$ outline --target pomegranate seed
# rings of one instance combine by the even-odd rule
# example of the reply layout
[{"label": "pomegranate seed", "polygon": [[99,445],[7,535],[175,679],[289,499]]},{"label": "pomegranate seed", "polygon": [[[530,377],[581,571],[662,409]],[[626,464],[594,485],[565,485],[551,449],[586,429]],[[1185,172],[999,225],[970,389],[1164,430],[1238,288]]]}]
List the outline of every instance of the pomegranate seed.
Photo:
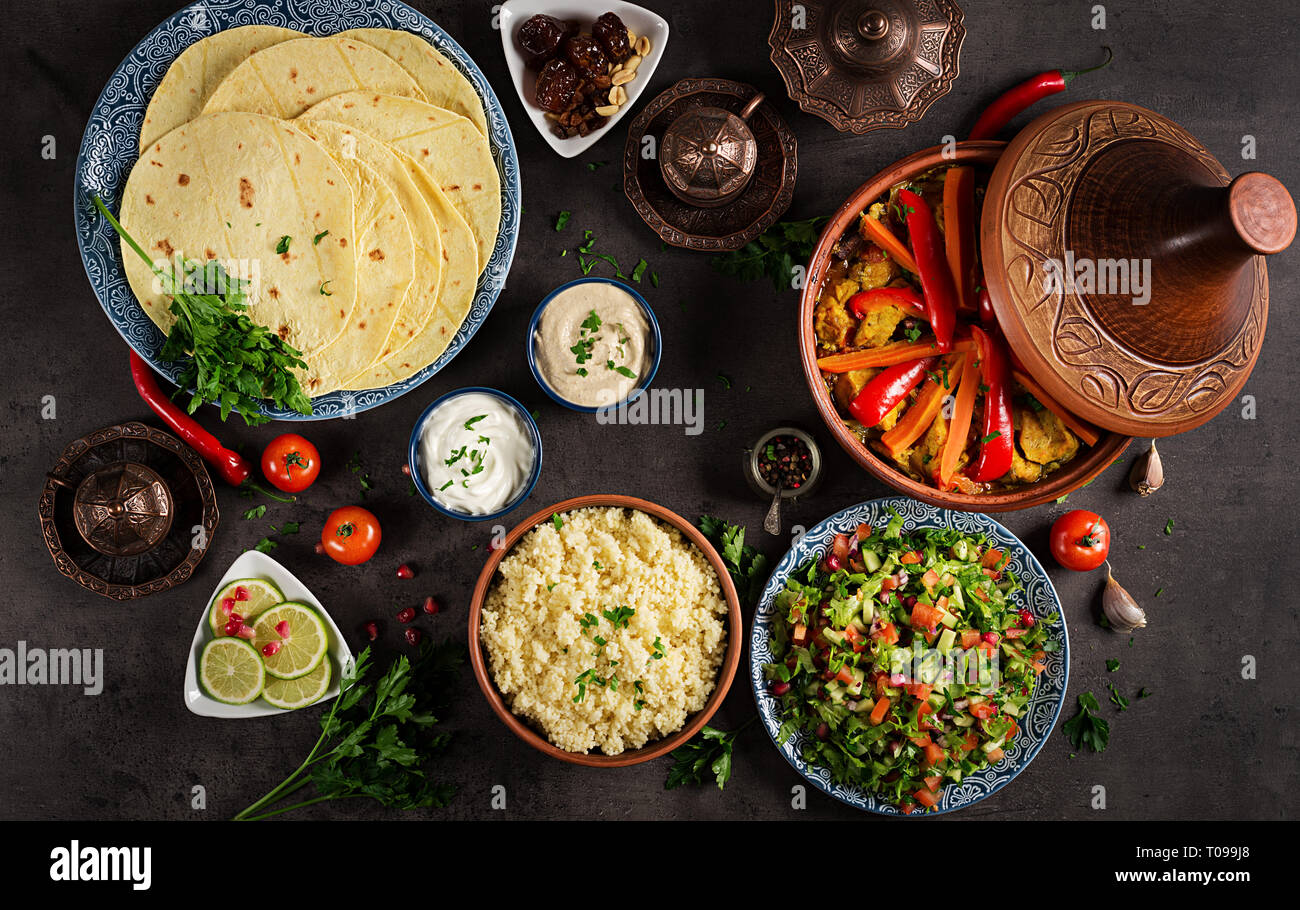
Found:
[{"label": "pomegranate seed", "polygon": [[438,602],[431,596],[425,598],[423,605],[423,612],[430,615],[434,615],[438,613],[440,608]]},{"label": "pomegranate seed", "polygon": [[1035,623],[1035,619],[1028,609],[1022,609],[1019,613],[1021,620],[1021,624],[1025,627],[1032,627]]},{"label": "pomegranate seed", "polygon": [[842,567],[842,563],[840,559],[832,553],[825,558],[825,567],[828,571],[833,572],[840,570]]},{"label": "pomegranate seed", "polygon": [[407,643],[412,646],[416,646],[421,642],[422,634],[420,630],[415,628],[409,628],[404,631],[404,636]]},{"label": "pomegranate seed", "polygon": [[772,688],[772,694],[776,696],[781,696],[785,694],[790,690],[791,686],[787,681],[775,684]]},{"label": "pomegranate seed", "polygon": [[251,640],[256,636],[253,628],[246,624],[242,624],[237,632],[237,636],[247,640]]},{"label": "pomegranate seed", "polygon": [[243,624],[238,620],[232,619],[225,624],[224,629],[225,635],[229,637],[237,637]]},{"label": "pomegranate seed", "polygon": [[265,657],[271,657],[277,654],[281,648],[281,643],[276,641],[272,641],[265,644],[261,649],[262,653]]},{"label": "pomegranate seed", "polygon": [[323,543],[318,540],[314,545],[314,552],[318,555],[324,555],[325,551]]},{"label": "pomegranate seed", "polygon": [[822,740],[826,740],[829,735],[829,727],[827,723],[821,723],[816,730],[817,737]]},{"label": "pomegranate seed", "polygon": [[407,463],[402,465],[402,471],[407,477],[411,476],[411,471],[409,463]]},{"label": "pomegranate seed", "polygon": [[235,599],[228,597],[221,600],[221,609],[224,615],[231,616],[235,606]]},{"label": "pomegranate seed", "polygon": [[281,639],[290,639],[290,623],[286,620],[282,620],[275,627],[277,633]]},{"label": "pomegranate seed", "polygon": [[243,624],[244,618],[242,615],[235,613],[231,613],[229,619],[234,622],[241,625]]},{"label": "pomegranate seed", "polygon": [[1000,640],[1000,636],[994,632],[988,632],[983,634],[982,639],[985,642],[992,645],[997,645]]},{"label": "pomegranate seed", "polygon": [[402,564],[397,568],[396,573],[397,577],[401,579],[409,579],[413,578],[415,574],[412,568],[407,564]]},{"label": "pomegranate seed", "polygon": [[249,598],[249,592],[245,586],[238,586],[235,590],[234,595],[234,599],[238,601],[247,601]]},{"label": "pomegranate seed", "polygon": [[378,627],[376,622],[372,621],[366,623],[363,627],[368,636],[370,641],[375,641],[378,636]]},{"label": "pomegranate seed", "polygon": [[410,606],[399,611],[396,618],[403,624],[407,624],[413,621],[416,615],[416,610]]}]

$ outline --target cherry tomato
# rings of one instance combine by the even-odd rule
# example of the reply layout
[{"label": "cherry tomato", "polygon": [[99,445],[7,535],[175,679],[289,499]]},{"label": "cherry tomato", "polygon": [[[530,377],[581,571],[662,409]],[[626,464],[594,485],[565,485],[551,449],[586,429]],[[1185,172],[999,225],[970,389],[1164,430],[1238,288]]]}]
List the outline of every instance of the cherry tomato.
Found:
[{"label": "cherry tomato", "polygon": [[284,434],[273,439],[262,454],[262,471],[269,482],[279,490],[295,493],[305,490],[316,480],[320,469],[320,458],[316,447],[304,437],[294,434]]},{"label": "cherry tomato", "polygon": [[1107,558],[1111,540],[1109,527],[1105,520],[1095,513],[1084,510],[1072,510],[1059,517],[1052,526],[1050,544],[1052,554],[1062,566],[1077,571],[1089,571],[1101,565]]},{"label": "cherry tomato", "polygon": [[377,518],[366,509],[356,506],[346,506],[338,509],[331,513],[322,530],[321,541],[324,552],[337,562],[346,565],[356,565],[366,562],[374,555],[381,541],[381,529]]}]

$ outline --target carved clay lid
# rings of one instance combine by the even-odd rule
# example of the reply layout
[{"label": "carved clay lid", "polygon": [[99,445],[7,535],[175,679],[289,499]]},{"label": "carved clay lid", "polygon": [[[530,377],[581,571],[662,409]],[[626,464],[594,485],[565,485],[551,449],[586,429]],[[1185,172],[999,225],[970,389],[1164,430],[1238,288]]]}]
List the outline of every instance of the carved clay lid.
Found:
[{"label": "carved clay lid", "polygon": [[920,119],[932,102],[949,91],[959,72],[960,49],[965,35],[962,9],[951,0],[776,0],[776,17],[769,39],[771,58],[784,79],[789,95],[803,110],[824,118],[839,130],[862,134],[878,128],[900,128]]},{"label": "carved clay lid", "polygon": [[1286,249],[1296,233],[1296,208],[1284,185],[1266,174],[1246,173],[1232,180],[1219,162],[1181,126],[1149,110],[1121,102],[1083,101],[1056,108],[1032,122],[1007,146],[989,181],[981,226],[984,275],[998,320],[1011,346],[1030,374],[1067,409],[1108,430],[1151,438],[1179,433],[1203,424],[1236,400],[1258,358],[1268,318],[1268,283],[1265,256]]}]

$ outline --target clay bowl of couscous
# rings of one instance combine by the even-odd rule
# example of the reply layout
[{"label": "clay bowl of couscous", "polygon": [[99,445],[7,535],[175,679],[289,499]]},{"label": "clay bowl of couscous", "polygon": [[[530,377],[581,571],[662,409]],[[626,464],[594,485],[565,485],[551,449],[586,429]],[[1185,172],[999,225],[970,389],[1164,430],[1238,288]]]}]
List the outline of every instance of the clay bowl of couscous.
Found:
[{"label": "clay bowl of couscous", "polygon": [[640,499],[615,495],[592,495],[566,500],[534,514],[512,530],[483,567],[474,592],[468,619],[469,650],[474,674],[492,709],[515,735],[539,751],[566,762],[593,767],[625,767],[665,755],[695,736],[719,708],[734,679],[744,643],[738,595],[720,557],[699,530],[672,511]]}]

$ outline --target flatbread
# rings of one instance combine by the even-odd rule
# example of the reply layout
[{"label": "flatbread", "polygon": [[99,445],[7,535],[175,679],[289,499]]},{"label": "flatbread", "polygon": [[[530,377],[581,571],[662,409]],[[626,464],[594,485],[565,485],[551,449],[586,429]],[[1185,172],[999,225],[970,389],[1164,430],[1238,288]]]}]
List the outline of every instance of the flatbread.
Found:
[{"label": "flatbread", "polygon": [[444,353],[469,313],[475,296],[478,270],[474,237],[468,225],[425,171],[408,156],[397,153],[405,168],[428,202],[441,230],[443,265],[437,306],[428,324],[402,348],[371,367],[354,384],[354,388],[381,388],[406,379],[433,363]]},{"label": "flatbread", "polygon": [[483,136],[488,136],[487,121],[481,100],[467,77],[421,36],[399,30],[362,28],[341,32],[340,36],[356,39],[377,48],[393,59],[409,73],[423,92],[428,102],[470,119]]},{"label": "flatbread", "polygon": [[479,271],[485,267],[497,240],[501,216],[500,179],[487,141],[467,118],[421,101],[377,92],[345,92],[333,96],[311,107],[306,114],[307,119],[326,119],[354,126],[407,154],[428,173],[470,226],[476,239]]},{"label": "flatbread", "polygon": [[168,69],[153,95],[146,111],[140,137],[140,147],[142,154],[149,144],[177,127],[198,117],[215,87],[241,63],[256,52],[285,41],[305,37],[302,33],[292,29],[266,25],[248,25],[225,30],[196,42],[179,55]]},{"label": "flatbread", "polygon": [[[357,158],[340,157],[335,160],[347,177],[355,199],[357,299],[347,324],[333,342],[306,359],[308,368],[299,383],[309,396],[314,397],[345,387],[346,381],[380,357],[414,278],[415,254],[411,231],[405,214],[389,184],[378,172]],[[332,235],[325,235],[319,241],[326,244]],[[304,243],[312,243],[312,238],[303,238]]]},{"label": "flatbread", "polygon": [[[250,279],[249,319],[276,332],[308,358],[335,340],[345,328],[358,299],[354,233],[354,195],[345,174],[321,146],[284,121],[249,113],[219,113],[198,118],[155,140],[133,169],[124,191],[120,220],[149,256],[167,263],[176,255],[199,261],[219,260],[233,276]],[[147,315],[166,333],[175,319],[151,269],[123,242],[126,277]],[[282,237],[290,237],[288,251],[276,254]],[[310,240],[327,229],[330,233],[317,245]],[[327,281],[332,297],[319,293]]]},{"label": "flatbread", "polygon": [[288,119],[296,117],[321,100],[340,93],[361,90],[423,100],[424,95],[412,78],[399,64],[372,46],[352,39],[329,37],[325,38],[302,38],[281,42],[263,50],[243,61],[216,86],[203,109],[205,114],[223,111],[247,111]]},{"label": "flatbread", "polygon": [[[381,360],[405,346],[430,323],[438,309],[443,266],[443,253],[440,226],[422,192],[394,150],[359,130],[329,121],[308,121],[299,119],[295,124],[324,147],[342,165],[353,159],[360,161],[380,174],[393,192],[409,223],[415,255],[414,276],[383,347],[371,361]],[[363,382],[367,380],[367,369],[361,369],[344,381],[345,388],[364,388]]]}]

